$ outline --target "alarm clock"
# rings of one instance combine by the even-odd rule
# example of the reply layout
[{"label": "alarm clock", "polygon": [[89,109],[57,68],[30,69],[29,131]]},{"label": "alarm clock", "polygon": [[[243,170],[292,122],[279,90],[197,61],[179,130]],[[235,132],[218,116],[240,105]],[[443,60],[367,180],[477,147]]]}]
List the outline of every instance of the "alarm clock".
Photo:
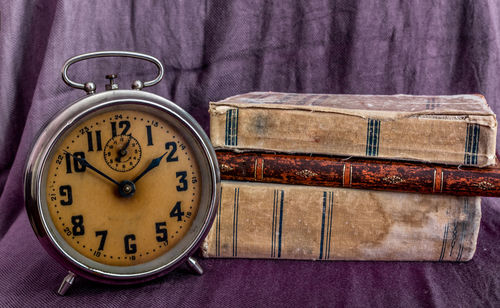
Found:
[{"label": "alarm clock", "polygon": [[[57,114],[41,131],[35,141],[27,162],[24,179],[26,209],[35,234],[46,251],[69,271],[57,292],[63,296],[77,276],[99,282],[113,284],[130,284],[142,282],[164,275],[186,261],[199,274],[203,273],[201,266],[192,256],[209,230],[216,212],[219,197],[220,177],[215,153],[207,136],[197,122],[183,109],[163,97],[142,90],[146,87],[152,86],[162,79],[165,70],[158,59],[141,53],[118,51],[102,51],[80,55],[67,60],[63,66],[62,75],[64,82],[74,88],[85,90],[87,95],[73,103]],[[68,68],[76,62],[97,57],[129,57],[152,62],[158,69],[158,76],[152,81],[135,80],[130,89],[118,89],[115,74],[106,75],[109,82],[105,91],[97,94],[95,82],[77,83],[68,78]]]}]

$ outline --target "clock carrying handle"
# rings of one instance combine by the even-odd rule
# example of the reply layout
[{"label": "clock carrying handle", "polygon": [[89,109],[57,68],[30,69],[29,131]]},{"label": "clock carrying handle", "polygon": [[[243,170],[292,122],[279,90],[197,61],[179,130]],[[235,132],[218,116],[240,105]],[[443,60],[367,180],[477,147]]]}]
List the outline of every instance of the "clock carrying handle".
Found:
[{"label": "clock carrying handle", "polygon": [[139,90],[143,88],[155,85],[163,78],[164,70],[163,66],[159,60],[154,57],[144,54],[135,52],[123,51],[100,51],[96,52],[86,53],[68,59],[64,64],[61,72],[63,80],[68,86],[79,89],[85,90],[89,94],[94,94],[96,86],[94,82],[88,82],[84,84],[75,82],[69,79],[67,72],[70,66],[75,63],[92,58],[109,57],[126,57],[139,59],[151,62],[151,63],[155,64],[158,69],[158,74],[155,79],[144,82],[137,80],[132,83],[132,88]]}]

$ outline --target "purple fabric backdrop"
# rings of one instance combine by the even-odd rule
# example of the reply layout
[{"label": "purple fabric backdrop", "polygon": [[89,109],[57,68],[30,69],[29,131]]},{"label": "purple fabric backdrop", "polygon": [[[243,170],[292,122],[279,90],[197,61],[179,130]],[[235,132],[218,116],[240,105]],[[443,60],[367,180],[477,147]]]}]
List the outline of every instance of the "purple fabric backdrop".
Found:
[{"label": "purple fabric backdrop", "polygon": [[[74,55],[97,50],[132,50],[157,56],[166,66],[164,82],[149,91],[167,97],[186,109],[207,129],[208,125],[208,101],[254,90],[329,93],[388,94],[437,94],[482,93],[497,114],[500,110],[500,5],[496,0],[486,1],[353,1],[349,0],[288,2],[280,1],[63,1],[0,0],[0,306],[123,306],[207,305],[216,306],[303,306],[388,306],[394,304],[401,306],[498,306],[500,302],[500,249],[498,243],[500,232],[500,203],[498,199],[483,199],[483,216],[476,255],[469,263],[264,261],[260,260],[201,260],[207,273],[199,278],[182,268],[165,277],[146,284],[130,287],[109,287],[82,280],[77,281],[66,297],[59,297],[54,293],[66,272],[48,256],[37,241],[26,216],[22,192],[22,175],[26,157],[36,132],[58,111],[83,95],[82,91],[70,89],[61,81],[60,70],[64,60]],[[154,69],[132,60],[100,59],[75,65],[69,74],[79,81],[95,80],[102,91],[105,74],[119,72],[124,87],[137,75],[143,80],[154,75]]]}]

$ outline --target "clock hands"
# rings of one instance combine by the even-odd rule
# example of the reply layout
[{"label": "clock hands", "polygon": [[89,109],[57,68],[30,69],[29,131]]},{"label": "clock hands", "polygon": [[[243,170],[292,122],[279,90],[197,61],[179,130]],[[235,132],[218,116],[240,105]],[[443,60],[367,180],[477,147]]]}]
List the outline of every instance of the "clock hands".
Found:
[{"label": "clock hands", "polygon": [[[120,183],[115,180],[98,169],[92,165],[84,158],[76,156],[71,153],[63,151],[71,156],[83,166],[88,168],[94,171],[105,178],[117,185],[119,194],[124,197],[128,197],[132,196],[135,192],[135,183],[146,174],[153,169],[159,166],[163,157],[170,151],[167,151],[160,156],[153,159],[146,169],[139,174],[136,178],[131,181],[127,180],[120,182]],[[130,141],[130,138],[127,144],[119,152],[126,150]]]},{"label": "clock hands", "polygon": [[118,155],[115,160],[119,162],[121,162],[121,158],[127,155],[127,149],[129,145],[132,138],[131,134],[128,135],[128,140],[126,144],[118,151]]},{"label": "clock hands", "polygon": [[102,176],[115,184],[119,186],[121,184],[119,183],[104,173],[93,166],[84,158],[79,157],[74,155],[73,154],[66,151],[63,151],[73,157],[76,160],[83,166],[84,166],[94,171],[98,174]]},{"label": "clock hands", "polygon": [[160,163],[162,159],[169,151],[167,151],[158,157],[153,159],[146,169],[133,180],[132,179],[132,183],[135,183],[147,173],[158,166]]},{"label": "clock hands", "polygon": [[131,181],[126,180],[119,183],[119,194],[123,197],[128,197],[132,196],[135,192],[135,183],[146,174],[153,169],[159,166],[160,163],[163,158],[168,152],[168,151],[164,152],[160,157],[154,158],[144,171],[139,174],[136,178]]}]

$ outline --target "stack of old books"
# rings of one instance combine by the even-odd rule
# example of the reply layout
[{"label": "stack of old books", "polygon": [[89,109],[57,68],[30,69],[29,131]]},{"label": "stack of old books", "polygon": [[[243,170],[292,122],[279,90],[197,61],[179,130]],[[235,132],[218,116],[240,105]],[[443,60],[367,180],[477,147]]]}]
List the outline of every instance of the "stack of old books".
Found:
[{"label": "stack of old books", "polygon": [[324,95],[257,92],[236,96],[210,104],[211,140],[217,151],[222,181],[221,199],[213,226],[203,245],[203,253],[207,257],[269,258],[323,260],[414,260],[465,261],[471,259],[475,251],[481,216],[480,196],[500,196],[500,168],[495,153],[497,122],[494,114],[481,95],[423,96]]}]

